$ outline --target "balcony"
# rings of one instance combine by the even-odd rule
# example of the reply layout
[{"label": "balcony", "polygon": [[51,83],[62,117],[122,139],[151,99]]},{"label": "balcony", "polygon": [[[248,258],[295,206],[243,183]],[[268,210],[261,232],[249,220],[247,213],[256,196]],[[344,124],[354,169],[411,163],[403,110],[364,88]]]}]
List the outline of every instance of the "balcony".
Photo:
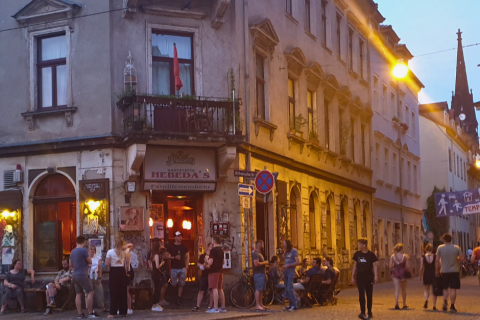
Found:
[{"label": "balcony", "polygon": [[242,134],[243,127],[239,109],[240,104],[238,100],[218,98],[187,96],[183,97],[171,96],[137,95],[124,96],[115,104],[123,113],[123,132],[126,137],[133,136],[143,136],[149,139],[154,138],[166,139],[195,140],[205,140],[215,142],[242,142],[244,138]]}]

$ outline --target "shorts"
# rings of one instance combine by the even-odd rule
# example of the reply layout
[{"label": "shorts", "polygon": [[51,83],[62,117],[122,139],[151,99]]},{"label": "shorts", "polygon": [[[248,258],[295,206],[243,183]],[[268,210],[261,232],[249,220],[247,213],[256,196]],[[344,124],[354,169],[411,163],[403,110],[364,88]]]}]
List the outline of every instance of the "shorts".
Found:
[{"label": "shorts", "polygon": [[223,289],[223,274],[222,272],[219,272],[215,273],[210,273],[208,276],[208,288],[211,289],[216,289],[220,290]]},{"label": "shorts", "polygon": [[77,294],[79,294],[83,291],[87,294],[93,291],[93,287],[91,282],[88,276],[86,275],[73,275],[72,280],[75,286],[75,290]]},{"label": "shorts", "polygon": [[257,291],[264,291],[266,288],[266,278],[265,274],[261,273],[257,274],[254,274],[253,277],[254,277],[255,289]]},{"label": "shorts", "polygon": [[442,279],[443,289],[445,290],[449,288],[452,289],[460,289],[460,276],[459,272],[455,272],[451,273],[442,273]]},{"label": "shorts", "polygon": [[201,276],[200,281],[199,291],[203,291],[204,292],[208,290],[209,289],[208,280],[208,275],[206,276]]},{"label": "shorts", "polygon": [[186,269],[184,268],[182,269],[171,269],[171,279],[170,284],[175,287],[178,283],[178,286],[182,287],[185,286],[186,276]]}]

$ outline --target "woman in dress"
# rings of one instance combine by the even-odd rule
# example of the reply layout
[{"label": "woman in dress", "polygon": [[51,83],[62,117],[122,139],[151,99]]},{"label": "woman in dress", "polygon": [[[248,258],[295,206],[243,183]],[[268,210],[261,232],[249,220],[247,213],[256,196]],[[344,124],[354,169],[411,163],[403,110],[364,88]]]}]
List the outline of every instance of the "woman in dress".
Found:
[{"label": "woman in dress", "polygon": [[132,248],[133,244],[126,244],[123,238],[115,238],[114,248],[108,251],[106,257],[105,265],[110,267],[109,283],[110,295],[110,314],[107,318],[113,318],[117,314],[117,310],[119,315],[124,316],[127,314],[127,288],[128,282],[126,273],[127,271],[127,265],[126,267],[127,257],[126,250]]},{"label": "woman in dress", "polygon": [[29,274],[31,277],[31,281],[33,285],[35,283],[34,276],[35,272],[32,270],[22,269],[22,264],[21,260],[17,259],[12,262],[11,269],[6,275],[4,282],[4,290],[2,300],[2,305],[1,309],[0,314],[5,314],[6,307],[9,300],[13,298],[17,298],[21,308],[21,313],[25,313],[24,298],[23,292],[24,288],[24,283],[26,275]]},{"label": "woman in dress", "polygon": [[401,289],[402,293],[403,305],[403,309],[408,309],[406,302],[407,293],[406,292],[407,284],[407,280],[411,275],[410,270],[409,259],[408,255],[404,253],[404,248],[403,244],[399,243],[394,248],[394,253],[391,257],[392,278],[395,286],[395,309],[400,309],[398,302],[400,289]]},{"label": "woman in dress", "polygon": [[[433,293],[433,286],[435,282],[435,264],[436,256],[433,252],[433,248],[432,244],[428,244],[425,248],[425,255],[422,256],[420,268],[420,281],[424,281],[423,282],[425,288],[424,295],[425,298],[424,309],[428,309],[428,301],[430,293],[431,288]],[[434,293],[432,298],[433,302],[433,310],[436,310],[436,302],[437,298]]]},{"label": "woman in dress", "polygon": [[160,270],[164,263],[165,263],[160,252],[160,242],[152,242],[152,248],[151,253],[149,258],[150,270],[152,270],[152,279],[154,286],[154,291],[152,301],[152,311],[159,312],[163,311],[163,308],[158,304],[160,300],[160,294],[162,286],[162,274]]}]

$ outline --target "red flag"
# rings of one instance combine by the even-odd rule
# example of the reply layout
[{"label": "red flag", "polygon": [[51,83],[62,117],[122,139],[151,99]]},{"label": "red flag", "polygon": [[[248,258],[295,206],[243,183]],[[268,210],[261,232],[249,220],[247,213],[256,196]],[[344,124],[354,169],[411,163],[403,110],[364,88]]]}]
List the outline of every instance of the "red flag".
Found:
[{"label": "red flag", "polygon": [[178,59],[178,55],[177,51],[176,44],[174,44],[174,71],[175,87],[177,91],[181,89],[183,87],[183,83],[180,77],[179,63]]}]

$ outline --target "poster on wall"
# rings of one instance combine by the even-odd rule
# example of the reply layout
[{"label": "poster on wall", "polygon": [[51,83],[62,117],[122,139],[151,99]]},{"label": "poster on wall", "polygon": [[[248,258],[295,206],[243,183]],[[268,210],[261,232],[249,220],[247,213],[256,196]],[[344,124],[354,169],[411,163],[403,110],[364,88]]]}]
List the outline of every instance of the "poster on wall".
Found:
[{"label": "poster on wall", "polygon": [[161,222],[154,222],[153,225],[153,238],[157,238],[162,239],[164,238],[164,225],[163,221]]},{"label": "poster on wall", "polygon": [[5,265],[11,265],[14,257],[14,252],[16,251],[12,248],[2,248],[2,264]]},{"label": "poster on wall", "polygon": [[120,207],[120,231],[144,231],[144,207]]},{"label": "poster on wall", "polygon": [[88,246],[94,246],[96,249],[96,253],[95,257],[102,259],[103,243],[103,239],[93,238],[88,240]]}]

